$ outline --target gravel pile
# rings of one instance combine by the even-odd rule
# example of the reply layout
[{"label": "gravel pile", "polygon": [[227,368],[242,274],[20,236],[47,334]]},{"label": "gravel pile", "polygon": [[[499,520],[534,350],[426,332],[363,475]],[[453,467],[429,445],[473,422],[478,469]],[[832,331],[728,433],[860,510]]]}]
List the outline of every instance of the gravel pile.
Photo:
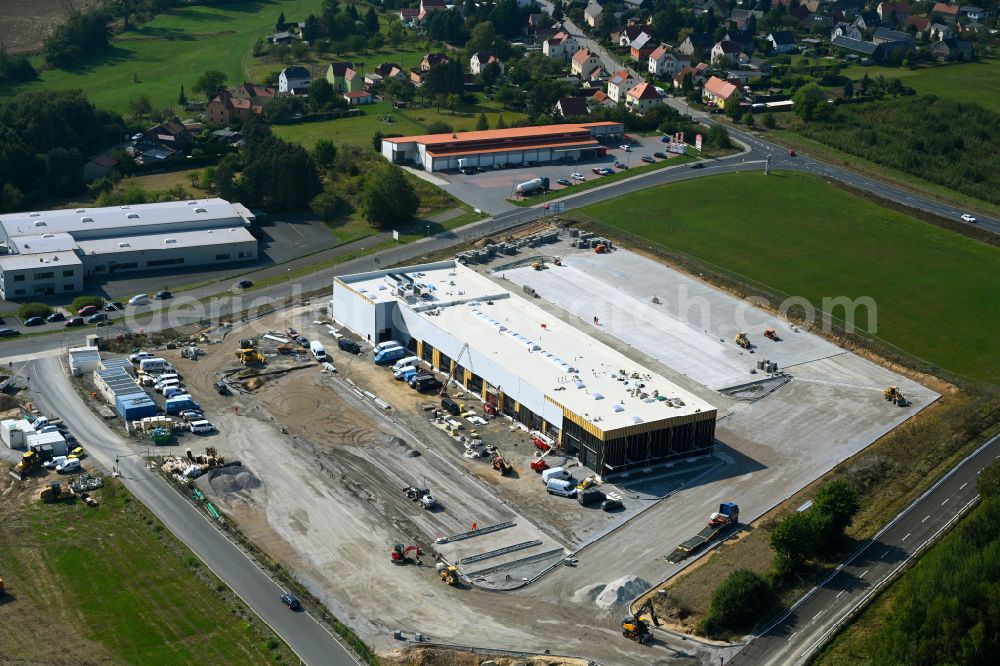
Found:
[{"label": "gravel pile", "polygon": [[262,486],[262,481],[251,472],[240,466],[231,466],[212,470],[209,483],[213,491],[221,495],[236,494],[242,491],[251,491]]},{"label": "gravel pile", "polygon": [[597,595],[595,602],[598,607],[608,610],[627,603],[650,588],[650,584],[635,575],[623,577],[606,585],[603,591]]}]

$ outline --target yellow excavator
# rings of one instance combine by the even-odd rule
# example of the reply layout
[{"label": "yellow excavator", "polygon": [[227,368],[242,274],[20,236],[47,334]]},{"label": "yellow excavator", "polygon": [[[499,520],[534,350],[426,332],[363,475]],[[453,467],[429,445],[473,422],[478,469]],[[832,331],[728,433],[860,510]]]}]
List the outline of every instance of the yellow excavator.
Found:
[{"label": "yellow excavator", "polygon": [[745,349],[750,349],[751,344],[745,332],[738,332],[735,337],[735,341],[737,345]]},{"label": "yellow excavator", "polygon": [[625,617],[622,622],[622,633],[624,637],[637,642],[641,644],[653,637],[650,631],[650,624],[642,618],[643,613],[649,613],[651,623],[655,626],[659,626],[659,621],[655,613],[651,600],[647,599],[647,601],[637,609],[635,615],[630,615]]}]

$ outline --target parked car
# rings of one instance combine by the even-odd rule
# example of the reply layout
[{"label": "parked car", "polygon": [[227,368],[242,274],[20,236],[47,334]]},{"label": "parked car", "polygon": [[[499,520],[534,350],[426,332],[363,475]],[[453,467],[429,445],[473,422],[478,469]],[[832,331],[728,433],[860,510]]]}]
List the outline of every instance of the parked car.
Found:
[{"label": "parked car", "polygon": [[187,422],[191,422],[200,420],[204,420],[204,415],[201,411],[195,410],[184,410],[179,415],[183,420]]},{"label": "parked car", "polygon": [[310,348],[310,341],[304,336],[300,335],[295,337],[295,341],[301,346],[305,348]]},{"label": "parked car", "polygon": [[976,218],[970,214],[966,213],[961,215],[962,222],[963,221],[969,223],[975,223],[977,222],[977,218]]},{"label": "parked car", "polygon": [[230,395],[230,390],[224,380],[220,380],[222,379],[216,381],[214,385],[216,389],[219,394],[225,396]]},{"label": "parked car", "polygon": [[625,152],[631,152],[631,150],[630,145],[626,144],[622,144],[619,148]]},{"label": "parked car", "polygon": [[580,181],[584,181],[587,179],[581,173],[575,172],[571,174],[571,179],[574,180]]},{"label": "parked car", "polygon": [[599,170],[599,174],[603,176],[611,175],[615,173],[613,169],[609,168],[602,168]]},{"label": "parked car", "polygon": [[627,165],[617,160],[614,164],[615,168],[620,169],[627,169],[628,167]]},{"label": "parked car", "polygon": [[564,178],[560,178],[556,180],[557,183],[564,186],[571,186],[573,182],[568,179]]},{"label": "parked car", "polygon": [[624,508],[622,501],[617,499],[606,499],[601,503],[601,508],[605,511],[613,511],[620,510]]},{"label": "parked car", "polygon": [[89,305],[82,308],[77,311],[77,315],[84,317],[92,315],[98,312],[98,308],[93,305]]},{"label": "parked car", "polygon": [[300,603],[296,596],[290,593],[286,593],[281,595],[281,601],[286,605],[292,610],[297,610],[301,608],[301,604]]},{"label": "parked car", "polygon": [[212,432],[216,430],[215,426],[211,423],[205,420],[189,422],[189,428],[192,433],[199,434]]},{"label": "parked car", "polygon": [[154,299],[159,300],[166,300],[172,298],[171,292],[166,290],[157,292],[154,296]]},{"label": "parked car", "polygon": [[87,318],[87,323],[95,324],[109,320],[108,315],[102,312],[98,312],[93,314]]},{"label": "parked car", "polygon": [[4,329],[0,329],[0,337],[14,337],[20,335],[20,332],[14,329],[6,328],[2,328]]},{"label": "parked car", "polygon": [[696,163],[691,164],[689,168],[694,169],[700,169],[704,168],[704,163],[700,162],[696,162]]},{"label": "parked car", "polygon": [[66,317],[62,312],[52,312],[47,318],[46,316],[46,321],[50,322],[58,322],[65,321]]},{"label": "parked car", "polygon": [[353,340],[345,338],[340,338],[338,341],[338,348],[344,351],[354,354],[360,354],[362,350],[361,345],[357,342]]},{"label": "parked car", "polygon": [[476,169],[472,167],[464,167],[460,169],[460,172],[465,175],[473,175],[476,173]]},{"label": "parked car", "polygon": [[30,327],[44,325],[45,321],[42,317],[38,316],[33,316],[35,317],[30,317],[24,321],[24,325]]},{"label": "parked car", "polygon": [[149,298],[147,294],[143,293],[135,295],[128,300],[128,305],[133,306],[137,306],[144,305],[149,303]]},{"label": "parked car", "polygon": [[251,288],[253,286],[253,282],[249,280],[241,280],[233,284],[232,290],[235,291],[243,290]]},{"label": "parked car", "polygon": [[65,327],[73,327],[82,326],[86,323],[82,316],[75,316],[66,321]]},{"label": "parked car", "polygon": [[124,307],[122,303],[117,301],[113,301],[106,304],[104,308],[105,312],[123,311]]},{"label": "parked car", "polygon": [[655,163],[655,159],[653,157],[646,155],[645,155],[641,157],[641,161],[648,163]]},{"label": "parked car", "polygon": [[793,150],[789,149],[788,154],[790,157],[796,157],[797,155],[797,153]]},{"label": "parked car", "polygon": [[667,155],[665,153],[661,152],[654,152],[653,156],[658,159],[667,159]]}]

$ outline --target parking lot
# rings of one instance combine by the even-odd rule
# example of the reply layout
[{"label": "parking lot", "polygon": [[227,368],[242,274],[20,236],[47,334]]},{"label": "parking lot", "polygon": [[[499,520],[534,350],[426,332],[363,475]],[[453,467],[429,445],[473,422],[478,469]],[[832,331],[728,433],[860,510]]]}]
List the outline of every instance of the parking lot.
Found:
[{"label": "parking lot", "polygon": [[[631,135],[633,144],[628,152],[616,147],[610,148],[605,156],[558,163],[544,163],[531,167],[499,169],[488,169],[469,175],[454,171],[437,172],[433,175],[445,182],[441,187],[459,199],[475,207],[492,214],[517,208],[510,200],[517,197],[516,190],[517,185],[536,178],[549,178],[551,191],[566,190],[566,194],[571,194],[575,184],[602,178],[591,171],[595,168],[610,168],[615,169],[614,164],[618,161],[629,169],[644,164],[641,157],[648,156],[657,162],[664,161],[653,157],[654,153],[665,152],[665,145],[661,143],[658,136],[644,137]],[[585,181],[572,179],[573,172],[582,175]],[[570,185],[558,183],[561,178],[570,181]]]}]

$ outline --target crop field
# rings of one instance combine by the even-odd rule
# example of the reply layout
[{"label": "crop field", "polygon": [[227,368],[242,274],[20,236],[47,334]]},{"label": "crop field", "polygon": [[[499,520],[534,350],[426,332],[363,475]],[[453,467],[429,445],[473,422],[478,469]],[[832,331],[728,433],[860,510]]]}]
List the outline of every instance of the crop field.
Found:
[{"label": "crop field", "polygon": [[65,17],[69,6],[73,7],[81,11],[100,4],[101,0],[4,0],[0,5],[0,43],[10,53],[32,52],[41,48],[45,39]]},{"label": "crop field", "polygon": [[[824,298],[872,298],[877,306],[877,329],[873,332],[889,344],[952,372],[985,381],[1000,381],[1000,358],[994,353],[992,334],[1000,325],[1000,310],[990,305],[1000,301],[1000,287],[994,278],[1000,270],[999,249],[879,206],[806,175],[790,173],[744,173],[719,176],[657,187],[630,195],[627,206],[616,200],[582,208],[581,213],[599,222],[684,253],[782,293],[803,297],[818,306]],[[865,309],[858,310],[859,329],[865,329]]]},{"label": "crop field", "polygon": [[220,70],[227,75],[229,84],[240,84],[247,75],[251,51],[255,41],[272,30],[279,14],[283,11],[288,21],[303,20],[311,13],[318,13],[321,0],[270,0],[233,3],[216,6],[196,5],[169,10],[136,29],[119,35],[106,52],[83,61],[78,69],[70,70],[43,70],[38,80],[20,85],[0,87],[0,95],[52,89],[81,89],[96,105],[128,114],[128,102],[145,93],[156,109],[175,107],[182,83],[190,98],[196,98],[191,89],[199,75],[207,70]]},{"label": "crop field", "polygon": [[32,479],[25,488],[6,476],[0,482],[5,501],[0,530],[0,565],[10,596],[0,603],[0,618],[5,628],[0,648],[0,663],[262,664],[294,656],[202,564],[116,482],[94,493],[102,504],[94,509],[79,502],[43,504],[37,499],[42,480]]},{"label": "crop field", "polygon": [[984,61],[944,66],[922,66],[912,70],[906,68],[853,66],[845,69],[841,74],[859,81],[866,73],[871,77],[883,76],[887,79],[899,78],[903,84],[912,87],[921,95],[932,95],[961,102],[975,103],[996,112],[1000,112],[1000,58],[991,58]]}]

